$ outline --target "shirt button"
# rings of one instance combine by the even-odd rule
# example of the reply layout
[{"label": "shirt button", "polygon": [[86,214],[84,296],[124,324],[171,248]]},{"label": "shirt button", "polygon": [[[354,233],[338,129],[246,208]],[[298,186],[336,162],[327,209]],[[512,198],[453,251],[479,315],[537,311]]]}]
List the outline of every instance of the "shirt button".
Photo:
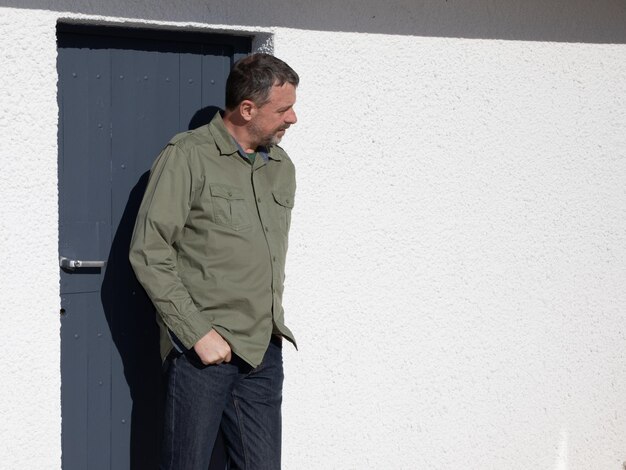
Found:
[{"label": "shirt button", "polygon": [[232,197],[232,193],[230,190],[228,193],[229,194],[227,195]]},{"label": "shirt button", "polygon": [[276,261],[276,256],[272,256],[274,257],[272,258],[275,263]]},{"label": "shirt button", "polygon": [[269,232],[269,230],[268,226],[266,226],[264,227],[266,232]]},{"label": "shirt button", "polygon": [[261,197],[257,198],[257,202],[261,203],[259,202],[261,202],[261,198],[259,198]]}]

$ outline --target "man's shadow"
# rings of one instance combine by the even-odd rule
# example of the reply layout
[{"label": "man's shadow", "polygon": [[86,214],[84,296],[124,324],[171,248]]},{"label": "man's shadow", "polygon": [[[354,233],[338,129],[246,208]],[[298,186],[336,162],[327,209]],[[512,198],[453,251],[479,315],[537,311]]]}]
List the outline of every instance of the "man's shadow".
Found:
[{"label": "man's shadow", "polygon": [[[101,299],[114,344],[121,358],[124,376],[129,390],[132,403],[130,438],[130,470],[158,470],[160,457],[165,383],[159,351],[159,333],[155,318],[155,309],[144,290],[137,280],[128,259],[130,243],[137,215],[149,177],[149,170],[142,174],[130,193],[122,217],[114,235],[101,291]],[[208,123],[220,108],[209,106],[196,112],[189,123],[188,129],[194,129]],[[215,447],[209,470],[224,470],[226,466],[225,447],[220,433]],[[129,443],[117,442],[120,447],[126,447]],[[116,436],[111,436],[115,447]]]}]

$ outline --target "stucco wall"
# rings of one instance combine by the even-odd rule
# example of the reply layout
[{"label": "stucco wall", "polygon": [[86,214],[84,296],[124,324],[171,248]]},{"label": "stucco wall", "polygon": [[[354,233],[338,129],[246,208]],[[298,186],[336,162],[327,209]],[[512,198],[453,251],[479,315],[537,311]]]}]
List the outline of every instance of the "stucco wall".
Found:
[{"label": "stucco wall", "polygon": [[0,241],[3,255],[0,264],[1,310],[0,333],[5,347],[0,386],[0,468],[60,468],[59,278],[58,268],[57,145],[56,56],[55,15],[42,12],[29,12],[0,9],[0,131],[2,142],[0,149],[1,174],[0,179]]},{"label": "stucco wall", "polygon": [[327,28],[312,7],[294,2],[269,2],[262,10],[250,2],[155,2],[127,6],[122,2],[23,2],[28,8],[0,8],[2,171],[0,190],[2,311],[0,334],[7,344],[4,376],[0,390],[0,451],[3,468],[60,468],[59,292],[57,258],[57,130],[55,25],[58,18],[249,30],[272,34],[274,51],[301,74],[297,108],[300,122],[289,131],[284,143],[297,165],[299,185],[290,245],[286,301],[288,322],[299,338],[300,352],[285,349],[284,460],[285,469],[619,469],[626,458],[626,367],[624,314],[626,302],[626,40],[615,24],[626,24],[626,10],[621,2],[604,1],[589,15],[589,1],[533,12],[512,2],[483,1],[470,8],[466,2],[372,2],[319,3],[329,11]]}]

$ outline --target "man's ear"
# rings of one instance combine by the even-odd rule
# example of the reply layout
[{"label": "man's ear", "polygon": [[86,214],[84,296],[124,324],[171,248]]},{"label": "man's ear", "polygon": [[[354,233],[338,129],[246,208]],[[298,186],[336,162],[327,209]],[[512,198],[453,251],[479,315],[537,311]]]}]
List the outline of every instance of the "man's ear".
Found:
[{"label": "man's ear", "polygon": [[249,121],[253,118],[256,113],[257,108],[254,102],[250,100],[243,100],[239,106],[239,110],[242,117],[245,121]]}]

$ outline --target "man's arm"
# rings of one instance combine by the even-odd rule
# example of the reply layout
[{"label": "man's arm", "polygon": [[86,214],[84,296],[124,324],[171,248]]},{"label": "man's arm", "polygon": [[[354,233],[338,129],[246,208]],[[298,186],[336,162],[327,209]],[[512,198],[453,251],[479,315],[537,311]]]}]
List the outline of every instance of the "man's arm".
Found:
[{"label": "man's arm", "polygon": [[174,245],[180,238],[189,213],[194,184],[188,158],[176,144],[169,144],[155,161],[137,218],[131,242],[129,259],[138,279],[148,294],[165,324],[188,349],[194,348],[203,363],[208,364],[230,360],[231,352],[228,343],[213,329],[209,321],[200,314],[182,281],[177,270],[177,257]]}]

